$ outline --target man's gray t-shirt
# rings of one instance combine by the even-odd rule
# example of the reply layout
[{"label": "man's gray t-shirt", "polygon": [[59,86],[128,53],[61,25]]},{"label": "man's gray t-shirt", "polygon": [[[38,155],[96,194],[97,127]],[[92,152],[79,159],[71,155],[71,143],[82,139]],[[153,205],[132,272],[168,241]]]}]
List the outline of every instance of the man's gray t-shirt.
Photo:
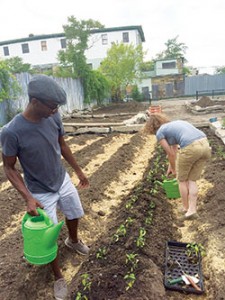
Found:
[{"label": "man's gray t-shirt", "polygon": [[159,141],[165,138],[169,145],[178,145],[182,148],[190,144],[196,140],[206,137],[205,133],[198,129],[188,122],[180,120],[175,120],[177,121],[172,121],[168,123],[163,124],[157,131],[156,134],[157,141]]},{"label": "man's gray t-shirt", "polygon": [[17,156],[23,169],[25,182],[29,190],[33,193],[38,193],[57,192],[62,184],[65,176],[65,169],[62,164],[61,159],[61,149],[58,140],[60,135],[64,135],[64,131],[61,119],[59,113],[57,113],[47,118],[43,118],[40,122],[36,123],[31,122],[25,119],[22,114],[19,114],[12,120],[2,128],[1,137],[2,151],[5,156]]}]

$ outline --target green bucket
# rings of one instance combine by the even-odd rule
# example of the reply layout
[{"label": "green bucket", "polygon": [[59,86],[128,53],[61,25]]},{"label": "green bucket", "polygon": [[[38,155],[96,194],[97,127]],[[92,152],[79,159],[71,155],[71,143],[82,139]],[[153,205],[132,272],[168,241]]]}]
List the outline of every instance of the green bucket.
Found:
[{"label": "green bucket", "polygon": [[177,179],[173,178],[175,179],[169,179],[165,180],[162,182],[157,181],[163,188],[166,194],[167,198],[172,199],[176,199],[181,197],[180,195],[179,186],[177,180]]}]

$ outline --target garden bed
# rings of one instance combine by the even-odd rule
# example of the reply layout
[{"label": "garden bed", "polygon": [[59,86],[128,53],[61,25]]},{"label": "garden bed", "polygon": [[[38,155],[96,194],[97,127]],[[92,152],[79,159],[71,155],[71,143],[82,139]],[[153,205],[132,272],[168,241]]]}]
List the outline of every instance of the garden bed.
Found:
[{"label": "garden bed", "polygon": [[[206,248],[206,255],[202,262],[202,269],[205,295],[191,295],[192,299],[223,300],[225,295],[224,282],[224,267],[225,221],[224,216],[225,206],[224,193],[225,171],[224,144],[208,127],[204,127],[213,149],[213,157],[207,168],[203,178],[198,182],[200,189],[200,195],[198,203],[199,219],[192,221],[185,221],[182,225],[178,221],[178,206],[179,200],[167,199],[162,189],[158,188],[156,195],[153,187],[154,181],[151,177],[159,152],[155,150],[155,137],[143,137],[140,133],[124,134],[120,133],[100,134],[88,134],[67,137],[68,142],[78,162],[84,170],[90,181],[90,189],[79,191],[85,211],[85,216],[80,222],[79,236],[91,246],[91,255],[87,258],[73,253],[65,247],[64,242],[67,235],[66,226],[62,229],[59,239],[60,260],[63,268],[63,273],[69,286],[70,292],[68,299],[73,299],[78,292],[88,295],[90,299],[100,300],[135,299],[145,300],[167,299],[171,300],[190,299],[190,295],[166,290],[163,283],[165,266],[165,242],[173,240],[184,242],[200,242]],[[26,209],[24,202],[18,194],[7,181],[3,172],[2,162],[0,159],[0,207],[1,211],[0,226],[1,231],[0,244],[0,299],[9,300],[13,299],[20,300],[53,300],[53,277],[49,266],[37,266],[29,265],[23,258],[21,226],[21,221]],[[179,118],[185,119],[201,125],[213,115],[194,116],[186,111],[184,102],[170,100],[160,103],[164,112],[174,119]],[[132,258],[132,253],[137,254],[138,264],[134,271],[135,277],[134,284],[127,290],[128,284],[132,284],[132,275],[125,278],[131,267],[126,260],[126,253]],[[129,102],[120,106],[108,109],[109,114],[121,111],[143,111],[146,105],[131,107]],[[91,284],[90,290],[83,291],[81,274],[88,274]],[[137,247],[138,236],[144,234],[144,247]],[[77,179],[72,170],[66,165],[74,183],[77,184]],[[117,235],[123,234],[125,223],[126,235],[121,237],[116,241]],[[156,177],[159,181],[162,172],[158,169]],[[126,206],[134,201],[133,208],[128,209]],[[106,113],[108,108],[104,108],[98,113]],[[146,218],[150,222],[152,212],[152,223],[146,224]],[[156,163],[162,167],[161,161]],[[129,218],[134,218],[133,224]],[[63,218],[59,213],[59,220]]]}]

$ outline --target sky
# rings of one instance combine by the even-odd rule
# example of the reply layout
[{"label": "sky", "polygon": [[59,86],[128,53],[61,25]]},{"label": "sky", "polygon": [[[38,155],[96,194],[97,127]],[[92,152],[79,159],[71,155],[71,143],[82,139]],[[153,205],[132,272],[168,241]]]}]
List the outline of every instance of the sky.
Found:
[{"label": "sky", "polygon": [[141,25],[145,36],[145,41],[142,46],[147,53],[145,57],[146,61],[155,58],[156,54],[166,49],[165,43],[169,40],[178,36],[177,41],[184,44],[188,47],[184,56],[188,61],[187,65],[191,66],[198,69],[200,74],[204,73],[213,74],[215,67],[225,66],[225,36],[224,32],[225,24],[225,0],[82,0],[78,1],[74,0],[40,0],[36,1],[30,0],[0,0],[0,41],[5,41],[13,39],[28,37],[29,34],[39,35],[44,34],[59,33],[63,32],[63,25],[68,25],[68,17],[73,16],[78,20],[85,20],[92,19],[101,23],[107,28],[136,25]]}]

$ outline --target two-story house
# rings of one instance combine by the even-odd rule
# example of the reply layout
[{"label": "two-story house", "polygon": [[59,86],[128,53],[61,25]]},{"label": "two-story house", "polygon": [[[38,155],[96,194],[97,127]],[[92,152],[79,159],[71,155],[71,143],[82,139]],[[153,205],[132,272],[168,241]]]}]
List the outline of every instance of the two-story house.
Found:
[{"label": "two-story house", "polygon": [[[24,63],[28,63],[35,67],[42,69],[50,68],[58,64],[57,55],[58,51],[66,48],[66,39],[64,33],[60,33],[58,34],[36,35],[30,35],[26,38],[4,41],[0,42],[0,59],[5,59],[17,56],[22,58]],[[141,26],[126,26],[122,27],[118,27],[97,29],[91,31],[91,35],[89,39],[89,46],[86,52],[87,63],[91,65],[93,69],[97,69],[104,58],[106,57],[108,49],[111,48],[112,43],[121,43],[132,44],[136,46],[144,42],[145,40],[144,34]]]}]

